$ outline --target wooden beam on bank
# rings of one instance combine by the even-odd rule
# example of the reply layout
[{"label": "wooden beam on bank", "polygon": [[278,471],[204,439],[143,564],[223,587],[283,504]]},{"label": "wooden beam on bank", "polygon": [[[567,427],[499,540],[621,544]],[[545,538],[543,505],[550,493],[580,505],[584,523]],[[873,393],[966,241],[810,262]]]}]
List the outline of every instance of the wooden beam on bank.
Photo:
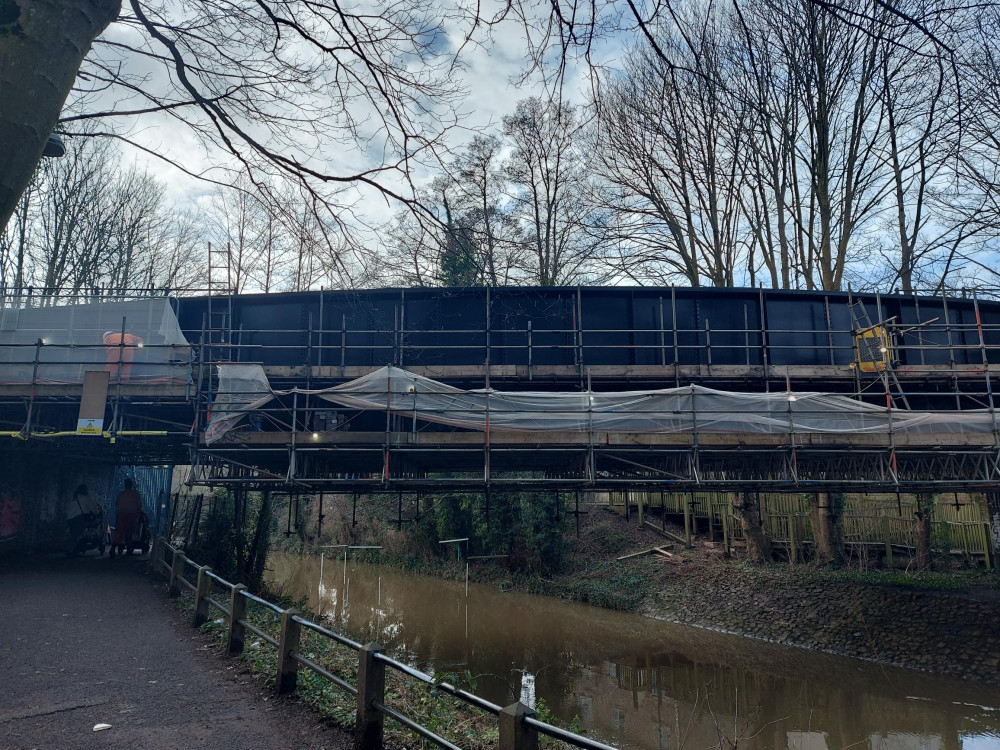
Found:
[{"label": "wooden beam on bank", "polygon": [[669,557],[673,557],[673,555],[667,551],[669,547],[665,545],[663,546],[650,548],[616,558],[616,561],[621,561],[656,553]]}]

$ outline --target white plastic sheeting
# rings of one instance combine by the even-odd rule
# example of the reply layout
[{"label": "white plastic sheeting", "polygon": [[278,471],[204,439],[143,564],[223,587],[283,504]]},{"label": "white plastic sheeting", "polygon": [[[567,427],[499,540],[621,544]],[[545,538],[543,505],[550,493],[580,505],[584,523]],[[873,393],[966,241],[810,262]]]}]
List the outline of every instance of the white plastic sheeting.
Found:
[{"label": "white plastic sheeting", "polygon": [[[123,381],[157,382],[186,382],[191,352],[168,299],[160,297],[138,300],[37,307],[0,306],[0,383],[29,383],[33,381],[47,383],[82,383],[85,371],[97,369],[108,369],[114,382],[120,374]],[[124,331],[126,346],[117,346],[109,342],[120,343]]]},{"label": "white plastic sheeting", "polygon": [[[314,391],[298,390],[348,408],[381,411],[410,416],[423,421],[479,430],[579,431],[668,433],[703,432],[781,434],[800,433],[852,434],[857,433],[987,433],[993,431],[993,418],[988,410],[925,412],[891,409],[863,403],[842,395],[809,392],[781,393],[749,393],[727,392],[694,385],[670,389],[620,392],[513,392],[488,389],[464,390],[390,366],[334,388]],[[219,365],[219,403],[225,403],[224,414],[214,411],[206,436],[208,443],[218,439],[236,424],[242,415],[267,403],[272,395],[284,395],[294,391],[270,391],[264,371],[259,365]]]},{"label": "white plastic sheeting", "polygon": [[259,365],[227,363],[218,365],[219,386],[210,408],[210,418],[204,434],[206,443],[210,444],[222,437],[229,431],[247,414],[267,404],[274,396],[263,368]]}]

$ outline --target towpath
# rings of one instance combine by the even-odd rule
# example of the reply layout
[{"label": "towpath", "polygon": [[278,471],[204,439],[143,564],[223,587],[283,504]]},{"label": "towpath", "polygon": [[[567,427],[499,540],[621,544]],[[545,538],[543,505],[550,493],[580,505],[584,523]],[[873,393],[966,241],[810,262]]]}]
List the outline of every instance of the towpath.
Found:
[{"label": "towpath", "polygon": [[[320,748],[344,750],[352,746],[350,735],[324,724],[306,708],[292,701],[278,698],[234,661],[210,652],[203,638],[181,618],[174,604],[144,574],[146,560],[96,558],[93,552],[74,560],[40,557],[0,561],[0,748],[78,748],[212,748],[218,750],[260,748]],[[110,724],[112,728],[94,733],[95,724]]]}]

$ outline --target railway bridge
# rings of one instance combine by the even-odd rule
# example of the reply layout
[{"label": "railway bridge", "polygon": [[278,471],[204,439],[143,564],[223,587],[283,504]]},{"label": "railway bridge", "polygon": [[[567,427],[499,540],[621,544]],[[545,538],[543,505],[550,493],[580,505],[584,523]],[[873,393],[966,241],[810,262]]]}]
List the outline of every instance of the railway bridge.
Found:
[{"label": "railway bridge", "polygon": [[29,509],[65,497],[82,477],[100,487],[116,466],[192,466],[192,479],[202,485],[295,492],[433,492],[448,488],[487,492],[495,490],[582,491],[979,492],[993,499],[1000,475],[1000,441],[993,396],[1000,360],[1000,303],[970,293],[934,297],[747,289],[608,288],[602,287],[332,291],[261,295],[73,299],[26,295],[5,298],[0,319],[0,464],[7,478],[1,527],[29,523]]}]

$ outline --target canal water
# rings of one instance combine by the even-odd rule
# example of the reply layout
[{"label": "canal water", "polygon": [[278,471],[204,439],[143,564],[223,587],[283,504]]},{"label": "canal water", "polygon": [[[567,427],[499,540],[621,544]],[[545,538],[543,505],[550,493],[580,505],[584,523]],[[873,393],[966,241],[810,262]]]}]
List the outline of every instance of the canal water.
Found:
[{"label": "canal water", "polygon": [[306,596],[311,607],[323,615],[329,626],[362,641],[382,642],[399,658],[431,674],[474,675],[476,693],[502,706],[519,699],[531,706],[542,700],[559,719],[578,722],[592,736],[628,750],[700,750],[716,747],[762,750],[1000,750],[1000,689],[790,648],[523,593],[504,593],[482,586],[434,579],[358,562],[335,559],[274,555],[269,562],[269,581],[295,598]]}]

